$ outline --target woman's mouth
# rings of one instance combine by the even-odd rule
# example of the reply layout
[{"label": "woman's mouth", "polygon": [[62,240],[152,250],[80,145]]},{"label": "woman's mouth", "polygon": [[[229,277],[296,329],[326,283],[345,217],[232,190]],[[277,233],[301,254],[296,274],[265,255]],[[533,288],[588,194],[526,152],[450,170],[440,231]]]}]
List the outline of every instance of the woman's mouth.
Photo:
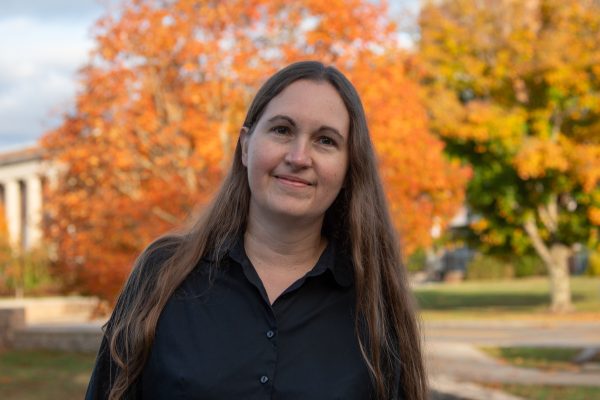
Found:
[{"label": "woman's mouth", "polygon": [[275,175],[275,177],[283,183],[287,185],[298,187],[312,186],[314,184],[313,183],[309,181],[295,176],[285,175]]}]

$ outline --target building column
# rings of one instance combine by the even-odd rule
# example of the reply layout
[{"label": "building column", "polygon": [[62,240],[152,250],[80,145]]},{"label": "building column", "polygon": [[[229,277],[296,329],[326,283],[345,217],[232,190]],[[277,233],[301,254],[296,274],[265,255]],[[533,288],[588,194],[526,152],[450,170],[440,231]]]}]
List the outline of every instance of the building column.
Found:
[{"label": "building column", "polygon": [[38,176],[29,176],[26,181],[26,226],[24,247],[27,249],[34,247],[40,243],[42,236],[41,228],[42,206],[42,187],[41,178]]},{"label": "building column", "polygon": [[5,187],[5,214],[9,239],[11,246],[15,249],[20,248],[21,242],[22,225],[21,222],[21,203],[20,188],[18,180],[7,180],[4,185]]}]

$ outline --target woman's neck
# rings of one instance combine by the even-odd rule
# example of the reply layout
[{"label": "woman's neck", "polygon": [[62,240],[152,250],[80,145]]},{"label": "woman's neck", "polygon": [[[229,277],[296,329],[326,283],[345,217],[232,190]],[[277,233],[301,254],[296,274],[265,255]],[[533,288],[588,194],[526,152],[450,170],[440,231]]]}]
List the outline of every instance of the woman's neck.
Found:
[{"label": "woman's neck", "polygon": [[290,224],[273,223],[266,220],[258,220],[250,215],[244,237],[244,244],[247,255],[257,269],[270,269],[275,268],[281,270],[300,270],[313,268],[326,245],[326,241],[321,234],[322,219],[311,223],[290,225]]}]

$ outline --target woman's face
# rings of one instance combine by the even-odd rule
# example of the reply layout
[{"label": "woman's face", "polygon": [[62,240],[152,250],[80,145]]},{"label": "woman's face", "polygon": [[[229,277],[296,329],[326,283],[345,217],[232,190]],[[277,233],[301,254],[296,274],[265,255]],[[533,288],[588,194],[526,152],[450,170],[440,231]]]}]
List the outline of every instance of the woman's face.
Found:
[{"label": "woman's face", "polygon": [[300,80],[291,84],[269,102],[252,133],[242,130],[242,162],[247,167],[249,184],[251,192],[250,213],[254,218],[291,217],[295,219],[321,219],[338,194],[344,182],[348,166],[349,115],[341,98],[334,87],[330,83]]}]

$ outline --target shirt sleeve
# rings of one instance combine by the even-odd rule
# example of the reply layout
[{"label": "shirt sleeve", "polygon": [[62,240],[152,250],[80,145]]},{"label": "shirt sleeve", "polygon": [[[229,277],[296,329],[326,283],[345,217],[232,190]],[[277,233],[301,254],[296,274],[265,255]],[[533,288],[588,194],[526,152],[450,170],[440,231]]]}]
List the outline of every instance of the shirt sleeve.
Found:
[{"label": "shirt sleeve", "polygon": [[[85,400],[103,400],[108,399],[110,391],[112,387],[119,367],[115,364],[110,355],[110,351],[106,337],[103,337],[98,353],[93,371],[86,391]],[[134,384],[130,386],[124,398],[127,400],[142,399],[141,385],[138,379]]]},{"label": "shirt sleeve", "polygon": [[116,375],[117,367],[110,357],[110,353],[106,337],[103,337],[98,353],[93,371],[90,380],[85,397],[85,400],[94,400],[107,399],[111,388],[111,383]]},{"label": "shirt sleeve", "polygon": [[[149,247],[146,259],[141,266],[133,271],[117,301],[116,308],[123,309],[128,309],[129,300],[141,286],[145,287],[155,281],[161,265],[174,253],[176,245],[169,245],[169,238],[157,241]],[[108,398],[119,368],[110,355],[110,349],[106,334],[102,340],[84,400],[103,400]],[[137,399],[141,398],[141,386],[139,378],[129,388],[125,396],[126,399]],[[144,281],[147,285],[141,285],[134,282],[137,281]],[[109,322],[107,328],[112,322],[112,316]],[[167,246],[163,245],[167,242]]]}]

